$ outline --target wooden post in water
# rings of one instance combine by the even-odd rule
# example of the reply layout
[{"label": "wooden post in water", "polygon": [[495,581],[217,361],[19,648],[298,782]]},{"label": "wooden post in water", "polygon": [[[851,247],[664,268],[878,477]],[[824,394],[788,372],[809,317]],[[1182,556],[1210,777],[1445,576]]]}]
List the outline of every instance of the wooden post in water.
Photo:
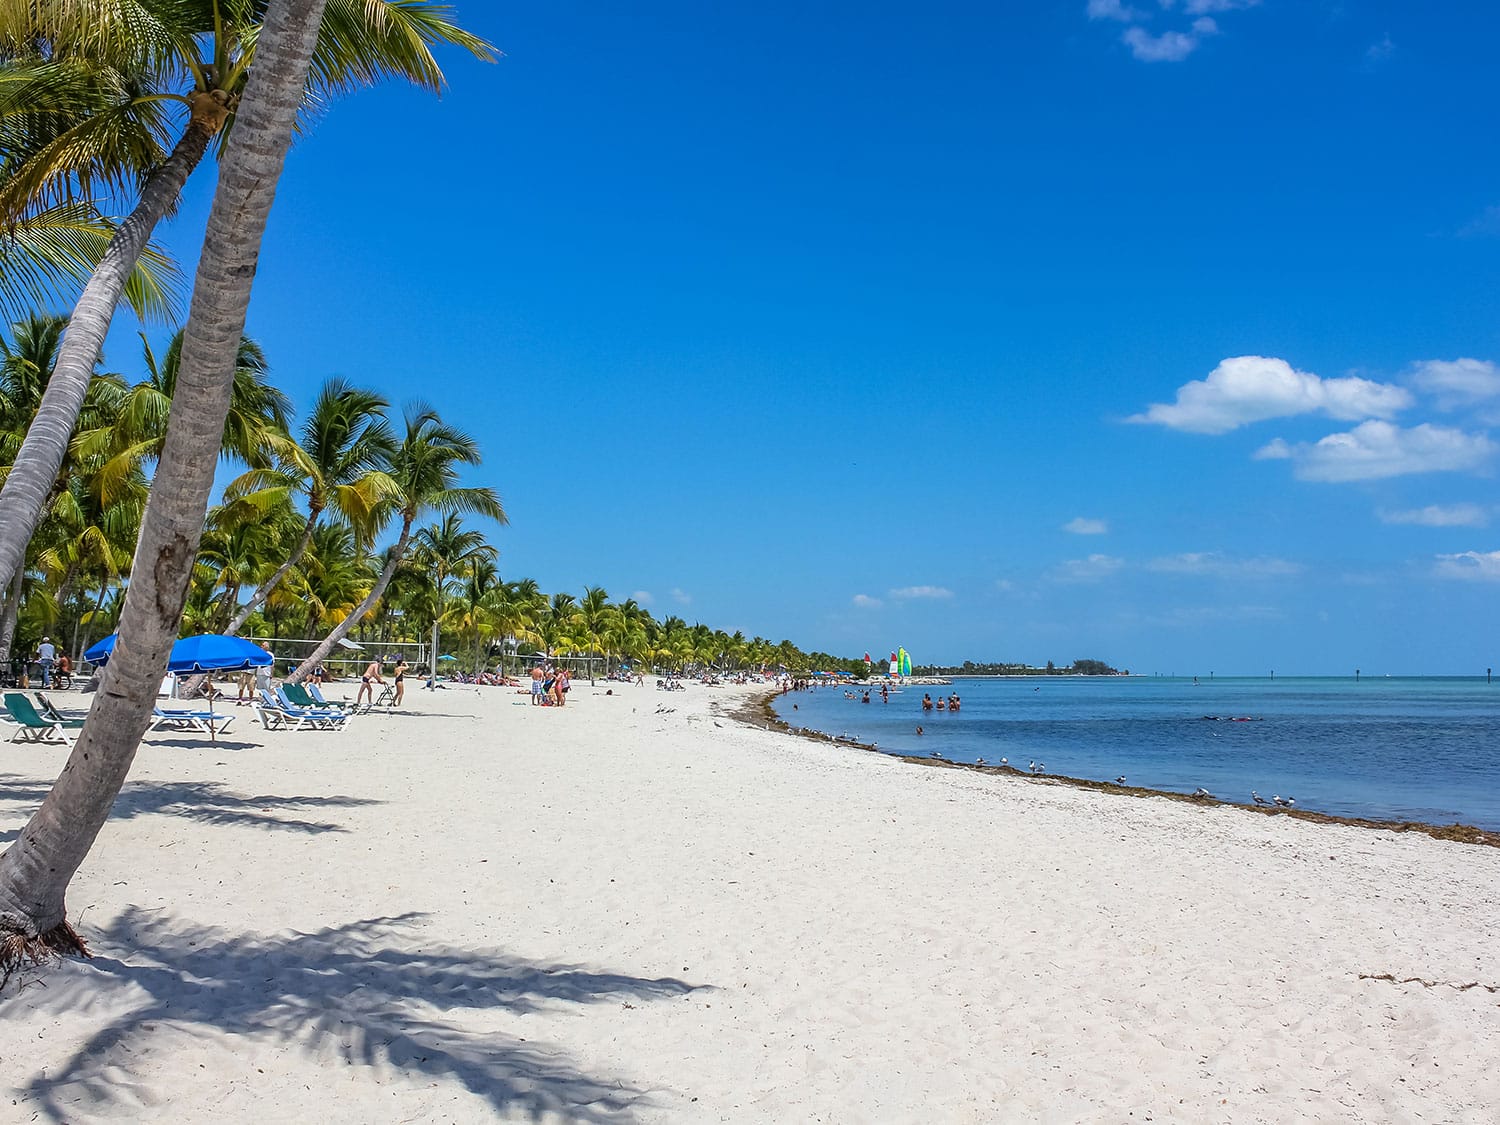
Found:
[{"label": "wooden post in water", "polygon": [[1360,678],[1360,669],[1356,668],[1356,682],[1358,682]]}]

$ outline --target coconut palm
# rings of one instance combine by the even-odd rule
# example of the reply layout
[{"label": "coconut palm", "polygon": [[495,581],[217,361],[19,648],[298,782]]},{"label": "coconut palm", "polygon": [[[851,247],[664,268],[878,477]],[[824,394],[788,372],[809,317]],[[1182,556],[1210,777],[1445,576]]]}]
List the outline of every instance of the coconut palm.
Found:
[{"label": "coconut palm", "polygon": [[[100,425],[82,427],[72,445],[79,457],[100,461],[95,470],[98,489],[106,499],[113,499],[114,491],[136,469],[156,461],[160,457],[180,370],[183,332],[175,332],[160,360],[148,342],[142,341],[147,377],[120,396]],[[291,406],[286,394],[268,382],[268,365],[261,347],[247,336],[242,338],[235,356],[230,407],[221,443],[221,454],[255,467],[268,467],[276,456],[287,456],[292,451],[287,429]]]},{"label": "coconut palm", "polygon": [[0,857],[0,984],[21,964],[87,950],[66,919],[65,890],[102,827],[133,761],[182,615],[231,396],[229,373],[242,335],[260,244],[303,94],[324,0],[270,0],[258,48],[258,61],[246,87],[236,142],[225,158],[199,264],[173,414],[138,541],[137,565],[125,600],[118,643],[69,760],[42,805],[13,844]]},{"label": "coconut palm", "polygon": [[427,513],[482,515],[504,525],[506,518],[499,496],[489,487],[458,487],[458,468],[480,464],[481,458],[477,445],[467,433],[445,423],[431,407],[415,405],[406,410],[404,435],[386,469],[375,522],[382,525],[389,520],[400,520],[398,538],[373,588],[357,609],[337,625],[288,678],[299,684],[349,631],[363,619],[387,588],[395,571],[405,557],[415,522]]},{"label": "coconut palm", "polygon": [[[31,100],[41,111],[23,114],[7,124],[5,176],[0,183],[0,225],[68,199],[110,192],[133,199],[132,206],[76,303],[57,367],[16,464],[0,491],[0,588],[20,564],[67,447],[117,303],[158,222],[174,208],[187,179],[217,137],[234,125],[252,61],[264,40],[261,22],[267,9],[262,0],[0,0],[0,55],[33,68],[36,87],[55,90],[49,101]],[[449,22],[447,5],[419,0],[318,0],[321,24],[303,98],[304,107],[393,76],[437,92],[445,82],[430,49],[437,44],[457,45],[486,60],[494,55],[489,45]]]},{"label": "coconut palm", "polygon": [[325,510],[363,536],[369,536],[372,517],[383,494],[384,475],[378,471],[394,453],[396,440],[383,414],[389,403],[381,396],[337,378],[325,383],[309,417],[303,425],[295,447],[286,449],[281,465],[274,469],[254,469],[238,478],[226,492],[226,498],[239,500],[258,508],[301,494],[309,510],[303,532],[294,549],[229,622],[224,631],[234,635],[301,559]]},{"label": "coconut palm", "polygon": [[439,649],[441,619],[450,581],[471,564],[480,561],[493,562],[499,554],[478,530],[462,528],[461,518],[457,512],[449,511],[436,523],[420,529],[414,537],[414,563],[431,578],[434,606],[432,621],[430,660],[432,671],[436,671]]}]

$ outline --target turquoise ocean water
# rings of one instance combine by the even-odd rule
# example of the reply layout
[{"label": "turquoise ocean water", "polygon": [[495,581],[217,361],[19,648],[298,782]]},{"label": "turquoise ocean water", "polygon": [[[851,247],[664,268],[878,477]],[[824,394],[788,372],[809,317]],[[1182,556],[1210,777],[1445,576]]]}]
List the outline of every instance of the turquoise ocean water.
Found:
[{"label": "turquoise ocean water", "polygon": [[[1032,759],[1045,763],[1048,773],[1111,781],[1122,774],[1130,785],[1188,793],[1202,786],[1221,799],[1249,804],[1252,791],[1295,797],[1298,807],[1337,815],[1446,824],[1458,822],[1500,832],[1500,684],[1481,677],[1282,678],[1095,678],[955,679],[951,687],[908,686],[884,704],[875,692],[869,705],[845,699],[842,688],[822,688],[780,696],[775,709],[790,724],[874,743],[884,752],[923,755],[936,751],[953,761],[997,763],[1002,756],[1023,770]],[[920,711],[922,693],[961,695],[963,706],[958,714]]]}]

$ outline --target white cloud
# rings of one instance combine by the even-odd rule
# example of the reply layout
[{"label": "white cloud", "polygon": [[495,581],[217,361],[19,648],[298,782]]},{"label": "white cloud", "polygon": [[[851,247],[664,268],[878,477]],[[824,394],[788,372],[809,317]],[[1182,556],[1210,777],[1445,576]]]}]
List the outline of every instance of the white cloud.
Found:
[{"label": "white cloud", "polygon": [[1200,35],[1191,32],[1167,31],[1155,36],[1140,27],[1131,27],[1122,34],[1122,41],[1130,48],[1134,59],[1145,62],[1176,62],[1187,58],[1200,44]]},{"label": "white cloud", "polygon": [[1500,205],[1491,205],[1472,220],[1457,230],[1458,237],[1476,237],[1500,235]]},{"label": "white cloud", "polygon": [[1437,398],[1439,407],[1445,410],[1451,410],[1489,399],[1500,398],[1500,368],[1492,362],[1462,357],[1451,361],[1433,360],[1421,361],[1413,366],[1412,383],[1419,389]]},{"label": "white cloud", "polygon": [[861,593],[853,596],[851,603],[857,607],[873,609],[882,607],[884,602],[880,599]]},{"label": "white cloud", "polygon": [[1076,582],[1089,582],[1098,581],[1118,571],[1125,565],[1123,559],[1103,554],[1095,553],[1084,559],[1066,560],[1054,571],[1054,577],[1061,581]]},{"label": "white cloud", "polygon": [[650,607],[654,602],[654,597],[649,591],[643,590],[637,590],[632,592],[631,597],[643,607]]},{"label": "white cloud", "polygon": [[1126,419],[1131,422],[1157,424],[1192,433],[1220,434],[1257,421],[1318,412],[1343,421],[1391,417],[1412,403],[1411,394],[1403,388],[1354,377],[1326,379],[1294,369],[1283,359],[1251,355],[1224,359],[1204,380],[1189,382],[1178,389],[1175,404],[1152,404],[1145,412]]},{"label": "white cloud", "polygon": [[1015,588],[1015,584],[1009,579],[1000,578],[996,580],[995,585],[998,590],[1004,592],[1012,592]]},{"label": "white cloud", "polygon": [[1126,5],[1120,0],[1087,0],[1086,13],[1090,20],[1112,20],[1122,22],[1131,22],[1144,17],[1145,13]]},{"label": "white cloud", "polygon": [[939,586],[925,585],[918,585],[894,589],[888,591],[890,597],[903,600],[914,599],[947,599],[953,596],[952,591]]},{"label": "white cloud", "polygon": [[1278,437],[1255,453],[1255,459],[1292,459],[1297,478],[1310,481],[1341,482],[1380,479],[1409,474],[1440,471],[1481,471],[1499,448],[1484,434],[1471,434],[1455,429],[1424,424],[1404,429],[1386,422],[1371,420],[1348,432],[1330,435],[1313,444],[1301,443],[1290,445]]},{"label": "white cloud", "polygon": [[1460,503],[1451,505],[1431,505],[1417,509],[1390,511],[1382,509],[1376,513],[1384,524],[1413,525],[1432,527],[1482,527],[1488,524],[1489,514],[1483,507],[1472,503]]},{"label": "white cloud", "polygon": [[1467,551],[1458,553],[1437,556],[1435,571],[1439,576],[1460,579],[1488,581],[1500,581],[1500,551],[1485,552]]},{"label": "white cloud", "polygon": [[1108,530],[1107,521],[1100,519],[1086,518],[1080,516],[1073,519],[1064,525],[1062,529],[1073,534],[1084,535],[1100,535],[1107,534]]},{"label": "white cloud", "polygon": [[[1222,13],[1228,11],[1258,6],[1260,0],[1187,0],[1184,9],[1187,14],[1194,15],[1199,15],[1211,13]],[[1162,7],[1169,7],[1172,5],[1164,3]]]},{"label": "white cloud", "polygon": [[674,587],[670,592],[671,596],[678,604],[686,606],[690,604],[693,600],[691,595],[679,588]]},{"label": "white cloud", "polygon": [[1230,558],[1216,552],[1191,552],[1154,559],[1148,565],[1148,569],[1161,573],[1207,576],[1223,578],[1261,578],[1287,576],[1302,573],[1302,565],[1287,560],[1266,556],[1244,559]]}]

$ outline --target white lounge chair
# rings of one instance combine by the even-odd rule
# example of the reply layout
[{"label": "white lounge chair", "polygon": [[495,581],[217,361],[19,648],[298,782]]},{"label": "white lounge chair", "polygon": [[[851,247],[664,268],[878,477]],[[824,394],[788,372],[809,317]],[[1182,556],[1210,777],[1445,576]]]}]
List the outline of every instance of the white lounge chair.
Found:
[{"label": "white lounge chair", "polygon": [[153,708],[153,717],[149,729],[154,731],[163,729],[184,730],[209,734],[222,733],[228,730],[234,718],[233,714],[223,714],[207,711],[199,711],[163,708],[158,706]]}]

